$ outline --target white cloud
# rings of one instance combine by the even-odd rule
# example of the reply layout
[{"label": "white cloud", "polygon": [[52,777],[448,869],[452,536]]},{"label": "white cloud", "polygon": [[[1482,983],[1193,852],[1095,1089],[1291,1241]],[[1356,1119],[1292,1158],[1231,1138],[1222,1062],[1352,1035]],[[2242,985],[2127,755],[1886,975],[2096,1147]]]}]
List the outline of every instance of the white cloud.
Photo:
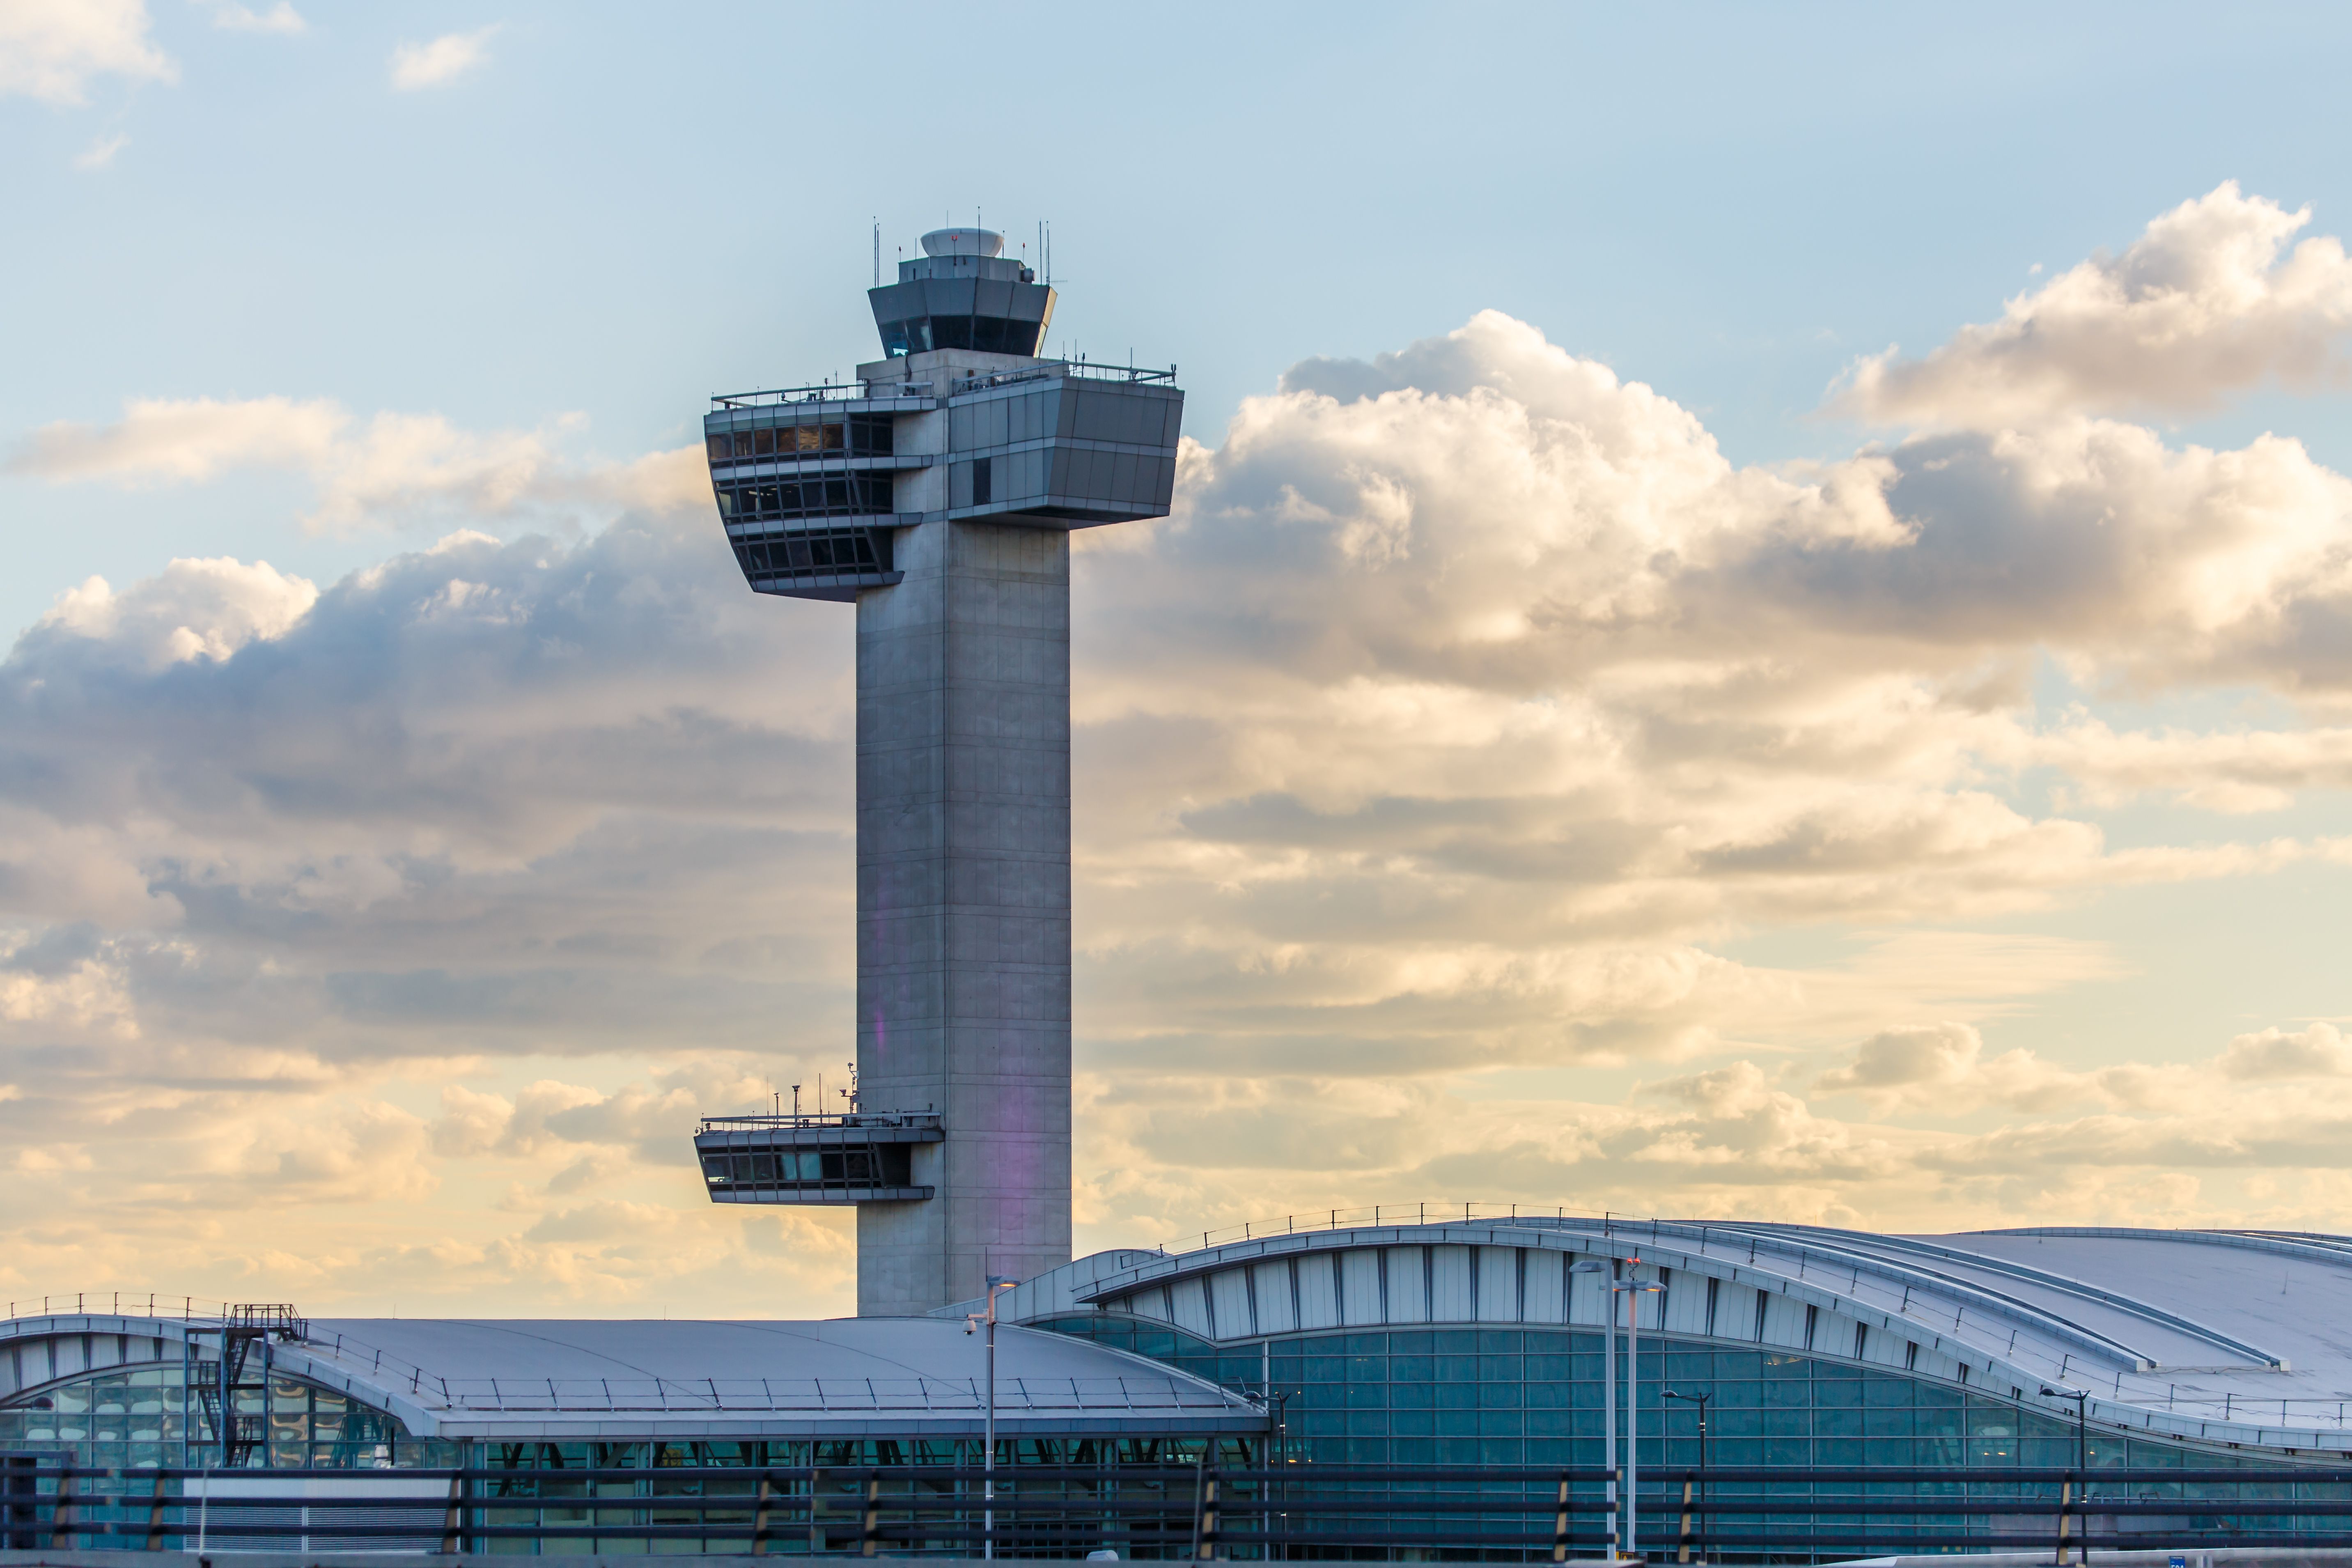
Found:
[{"label": "white cloud", "polygon": [[61,106],[84,103],[90,80],[102,75],[121,75],[135,80],[176,80],[177,66],[152,42],[144,0],[13,0],[0,8],[0,96],[20,94]]},{"label": "white cloud", "polygon": [[284,35],[299,35],[307,31],[307,22],[288,0],[281,0],[266,11],[258,12],[235,0],[212,0],[208,6],[214,27],[226,30]]},{"label": "white cloud", "polygon": [[2352,327],[2352,263],[2334,237],[2308,237],[2286,251],[2287,242],[2312,219],[2309,206],[2290,213],[2268,198],[2244,196],[2234,180],[2157,218],[2121,256],[2093,258],[2008,303],[1999,322],[1968,326],[1921,360],[1903,360],[1893,351],[1860,361],[1833,401],[1845,411],[1874,421],[1995,427],[2063,414],[2140,409],[2194,412],[2270,378],[2297,386],[2343,379],[2342,339]]},{"label": "white cloud", "polygon": [[2276,1026],[2234,1037],[2217,1063],[2223,1075],[2235,1079],[2267,1081],[2324,1078],[2352,1078],[2352,1045],[2333,1024],[2317,1020],[2300,1031],[2284,1031]]},{"label": "white cloud", "polygon": [[[2290,439],[2206,451],[2119,421],[2056,416],[1998,435],[1961,430],[1802,467],[1736,466],[1690,411],[1494,313],[1371,363],[1309,362],[1186,455],[1175,517],[1079,536],[1074,600],[1084,1214],[1102,1240],[1172,1233],[1283,1205],[1454,1194],[1909,1225],[2037,1214],[2090,1218],[2137,1178],[2177,1213],[2305,1215],[2326,1201],[2352,1095],[2318,1029],[2085,1060],[2003,1042],[2004,1017],[2082,981],[2126,977],[2129,952],[2095,941],[1969,931],[1972,921],[2136,885],[2352,865],[2352,845],[2217,821],[2112,844],[2090,805],[2156,790],[2226,811],[2346,785],[2340,712],[2352,692],[2352,489]],[[709,1212],[685,1162],[684,1128],[838,1064],[851,1029],[852,711],[845,610],[755,599],[731,563],[692,448],[615,463],[580,457],[575,426],[485,433],[313,399],[134,402],[113,422],[43,429],[13,459],[28,478],[165,488],[262,468],[306,476],[320,527],[426,520],[441,539],[319,588],[257,563],[181,561],[147,582],[74,589],[0,661],[0,916],[14,932],[0,1026],[0,1163],[98,1177],[42,1176],[26,1207],[139,1226],[127,1184],[173,1171],[196,1198],[267,1184],[244,1142],[196,1151],[139,1142],[193,1120],[246,1128],[318,1106],[324,1143],[278,1173],[323,1282],[428,1277],[448,1291],[654,1289],[664,1268],[718,1272],[842,1236]],[[344,1151],[369,1146],[422,1167],[420,1206],[342,1234]],[[2093,694],[2121,689],[2192,716],[2216,687],[2261,697],[2217,720],[2134,727],[2101,704],[2037,711],[2042,659]],[[1851,938],[1851,957],[1781,965],[1726,956],[1736,936],[1795,930]],[[2017,1185],[2018,1151],[2054,1127],[2082,1135]],[[1675,1076],[1628,1098],[1594,1071],[1662,1061]],[[484,523],[613,520],[491,538]],[[2261,1074],[2311,1071],[2285,1110]]]},{"label": "white cloud", "polygon": [[95,577],[60,595],[37,629],[69,634],[88,643],[95,656],[122,659],[131,668],[152,672],[191,659],[226,660],[251,641],[279,638],[299,623],[318,599],[318,589],[308,580],[277,572],[266,563],[245,563],[226,557],[208,560],[174,560],[163,573],[118,595],[102,578]]},{"label": "white cloud", "polygon": [[413,91],[446,84],[488,63],[488,42],[500,29],[493,26],[469,32],[446,34],[422,45],[404,43],[395,47],[391,65],[391,80],[396,90]]},{"label": "white cloud", "polygon": [[2082,1070],[2064,1068],[2021,1048],[1988,1054],[1979,1029],[1963,1022],[1947,1021],[1933,1025],[1899,1026],[1883,1030],[1862,1042],[1846,1063],[1819,1076],[1812,1087],[1820,1094],[1857,1093],[1880,1115],[1909,1111],[1956,1117],[1989,1106],[2048,1113],[2082,1100],[2140,1109],[2189,1103],[2196,1073],[2187,1068],[2154,1068],[2134,1065]]},{"label": "white cloud", "polygon": [[2034,760],[2060,769],[2085,798],[2105,805],[2124,803],[2143,792],[2163,791],[2191,805],[2228,814],[2274,811],[2291,805],[2301,792],[2352,789],[2352,728],[2314,727],[2296,730],[2195,731],[2177,727],[2120,731],[2086,712],[2037,737],[2031,749]]},{"label": "white cloud", "polygon": [[130,137],[122,132],[100,138],[72,161],[75,168],[86,171],[93,171],[110,166],[115,157],[129,142]]},{"label": "white cloud", "polygon": [[205,481],[246,468],[290,470],[309,475],[317,488],[317,503],[302,521],[312,531],[341,533],[403,523],[436,526],[464,518],[508,516],[525,507],[591,503],[607,510],[630,506],[669,509],[709,502],[709,488],[697,448],[648,455],[624,464],[578,463],[564,457],[561,443],[582,424],[577,416],[560,416],[538,431],[466,432],[440,416],[382,412],[362,422],[332,399],[131,399],[121,420],[101,426],[59,422],[40,428],[10,457],[8,471],[58,482],[108,482],[132,488]]}]

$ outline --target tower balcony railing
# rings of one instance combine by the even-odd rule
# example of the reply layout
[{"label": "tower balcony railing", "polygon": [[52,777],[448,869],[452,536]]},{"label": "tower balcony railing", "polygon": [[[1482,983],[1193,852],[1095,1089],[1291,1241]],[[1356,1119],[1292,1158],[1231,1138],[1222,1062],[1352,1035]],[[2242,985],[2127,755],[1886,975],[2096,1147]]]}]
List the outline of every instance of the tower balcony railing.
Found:
[{"label": "tower balcony railing", "polygon": [[1053,360],[1028,366],[955,379],[950,384],[950,396],[995,387],[1044,379],[1075,378],[1114,382],[1125,384],[1164,383],[1172,386],[1178,367],[1172,364],[1165,369],[1101,363],[1082,359]]},{"label": "tower balcony railing", "polygon": [[729,1116],[706,1116],[698,1119],[698,1133],[755,1129],[786,1130],[814,1129],[867,1130],[919,1130],[941,1128],[942,1119],[938,1112],[875,1112],[853,1111],[837,1113],[795,1112]]},{"label": "tower balcony railing", "polygon": [[902,395],[894,390],[877,391],[863,382],[849,382],[714,395],[711,400],[714,408],[731,409],[830,402],[887,400]]}]

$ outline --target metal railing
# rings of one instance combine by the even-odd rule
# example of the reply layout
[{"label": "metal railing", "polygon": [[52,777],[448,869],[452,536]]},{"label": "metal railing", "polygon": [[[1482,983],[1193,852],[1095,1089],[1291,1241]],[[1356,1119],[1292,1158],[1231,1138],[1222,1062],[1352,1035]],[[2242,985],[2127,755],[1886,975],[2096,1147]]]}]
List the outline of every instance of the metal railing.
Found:
[{"label": "metal railing", "polygon": [[876,393],[861,381],[844,384],[826,383],[816,385],[765,390],[712,396],[713,407],[729,409],[787,405],[862,400],[897,395],[893,392]]},{"label": "metal railing", "polygon": [[223,1301],[200,1301],[194,1298],[163,1296],[153,1292],[117,1290],[52,1295],[7,1301],[5,1317],[10,1320],[37,1317],[103,1315],[116,1317],[162,1319],[214,1325],[230,1317],[240,1305]]},{"label": "metal railing", "polygon": [[[443,1379],[369,1342],[341,1331],[317,1329],[290,1304],[214,1302],[143,1291],[105,1291],[52,1295],[7,1302],[8,1321],[47,1317],[108,1317],[174,1322],[200,1333],[215,1334],[224,1329],[263,1330],[296,1343],[320,1364],[313,1371],[363,1375],[386,1387],[403,1388],[420,1397],[438,1389],[446,1399],[447,1385]],[[215,1360],[216,1345],[208,1342],[198,1346],[200,1361]],[[152,1363],[125,1363],[126,1367]]]},{"label": "metal railing", "polygon": [[2275,1409],[2279,1426],[2327,1425],[2342,1430],[2352,1409],[2352,1401],[2307,1397],[2256,1397],[2232,1392],[2219,1394],[2182,1393],[2177,1384],[2168,1384],[2160,1396],[2153,1391],[2119,1386],[2118,1396],[2122,1401],[2147,1408],[2160,1408],[2169,1413],[2255,1427],[2267,1420]]},{"label": "metal railing", "polygon": [[942,1116],[936,1112],[887,1112],[796,1113],[785,1112],[730,1116],[703,1116],[698,1121],[697,1133],[736,1128],[799,1129],[817,1128],[853,1131],[865,1128],[920,1129],[940,1126]]},{"label": "metal railing", "polygon": [[[980,1381],[915,1377],[899,1379],[435,1379],[447,1405],[454,1410],[643,1412],[803,1412],[885,1411],[970,1413],[985,1409],[988,1400]],[[995,1400],[999,1410],[1033,1412],[1205,1410],[1244,1414],[1223,1392],[1191,1385],[1172,1371],[1166,1379],[1000,1377]]]},{"label": "metal railing", "polygon": [[[643,1552],[899,1554],[911,1551],[1073,1555],[1110,1549],[1129,1557],[1284,1559],[1395,1547],[1562,1562],[1618,1541],[1601,1467],[1097,1466],[859,1466],[243,1470],[126,1469],[28,1464],[18,1455],[0,1463],[0,1545],[35,1550],[320,1548],[396,1537],[416,1551],[585,1550],[625,1542]],[[1642,1546],[1681,1561],[2025,1547],[2065,1552],[2126,1549],[2352,1546],[2352,1468],[1959,1470],[1927,1468],[1669,1469],[1647,1478],[1636,1501]],[[2195,1488],[2227,1488],[2237,1496],[2191,1496]],[[2244,1496],[2247,1488],[2300,1495]]]},{"label": "metal railing", "polygon": [[1112,381],[1129,384],[1173,382],[1178,367],[1172,363],[1165,369],[1108,364],[1080,359],[1049,361],[1034,365],[955,379],[950,382],[950,395],[1035,380],[1070,378]]},{"label": "metal railing", "polygon": [[1610,1217],[1557,1206],[1548,1213],[1539,1205],[1493,1203],[1455,1199],[1307,1211],[1201,1232],[1198,1243],[1190,1238],[1160,1243],[1154,1250],[1170,1256],[1239,1241],[1295,1234],[1392,1226],[1496,1223],[1560,1225],[1571,1220],[1604,1220]]}]

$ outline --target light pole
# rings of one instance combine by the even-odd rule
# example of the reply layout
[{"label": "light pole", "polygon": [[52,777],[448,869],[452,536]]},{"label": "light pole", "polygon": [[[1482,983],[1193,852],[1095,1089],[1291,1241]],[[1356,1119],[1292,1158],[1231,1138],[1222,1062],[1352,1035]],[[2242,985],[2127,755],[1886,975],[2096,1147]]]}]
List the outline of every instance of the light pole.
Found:
[{"label": "light pole", "polygon": [[[1630,1279],[1612,1281],[1612,1290],[1627,1295],[1627,1428],[1623,1541],[1627,1557],[1638,1560],[1638,1298],[1641,1294],[1664,1292],[1664,1284]],[[1638,1267],[1638,1258],[1626,1260]]]},{"label": "light pole", "polygon": [[[1697,1511],[1700,1533],[1704,1542],[1707,1521],[1706,1508],[1707,1433],[1706,1404],[1713,1396],[1713,1392],[1689,1393],[1667,1389],[1662,1391],[1663,1399],[1694,1403],[1698,1408],[1698,1463]],[[1702,1543],[1700,1560],[1705,1561],[1706,1547]]]},{"label": "light pole", "polygon": [[967,1314],[967,1334],[972,1332],[976,1324],[985,1323],[987,1389],[985,1413],[983,1470],[984,1477],[983,1558],[993,1560],[993,1480],[996,1408],[996,1303],[999,1291],[1016,1286],[1020,1281],[1011,1277],[987,1276],[987,1292],[984,1314]]},{"label": "light pole", "polygon": [[[1607,1514],[1607,1558],[1612,1564],[1619,1560],[1619,1518],[1617,1485],[1614,1346],[1616,1298],[1612,1281],[1604,1279],[1604,1467],[1608,1478],[1605,1489]],[[1608,1276],[1612,1266],[1590,1258],[1571,1265],[1570,1274]]]},{"label": "light pole", "polygon": [[[2074,1399],[2077,1405],[2077,1486],[2082,1489],[2082,1496],[2087,1492],[2087,1449],[2085,1423],[2087,1391],[2044,1384],[2039,1391],[2044,1396]],[[2087,1565],[2087,1542],[2085,1539],[2077,1544],[2077,1561]],[[2084,1521],[2087,1533],[2087,1515]]]}]

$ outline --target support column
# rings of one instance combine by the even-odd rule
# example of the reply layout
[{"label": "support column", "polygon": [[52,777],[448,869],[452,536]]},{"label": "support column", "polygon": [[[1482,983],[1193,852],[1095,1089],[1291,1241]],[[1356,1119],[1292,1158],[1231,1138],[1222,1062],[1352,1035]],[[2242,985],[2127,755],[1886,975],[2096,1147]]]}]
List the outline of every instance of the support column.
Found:
[{"label": "support column", "polygon": [[989,1273],[1027,1278],[1070,1258],[1070,852],[1068,536],[1064,531],[940,521],[898,531],[896,561],[902,583],[860,591],[857,606],[858,1064],[862,1110],[940,1111],[946,1141],[916,1147],[913,1182],[937,1189],[930,1201],[861,1204],[858,1212],[858,1313],[901,1316],[982,1295]]}]

